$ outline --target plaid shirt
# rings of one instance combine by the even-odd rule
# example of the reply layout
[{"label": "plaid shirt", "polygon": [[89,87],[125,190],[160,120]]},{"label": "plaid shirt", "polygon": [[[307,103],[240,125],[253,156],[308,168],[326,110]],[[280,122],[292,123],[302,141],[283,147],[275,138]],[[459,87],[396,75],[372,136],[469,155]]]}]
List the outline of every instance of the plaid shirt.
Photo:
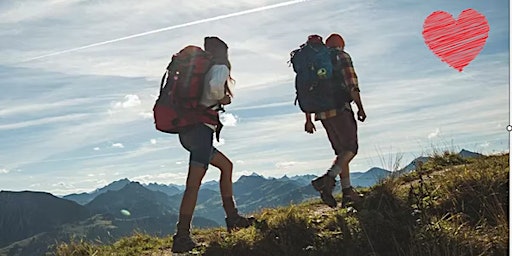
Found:
[{"label": "plaid shirt", "polygon": [[[358,80],[350,55],[344,51],[340,49],[340,52],[337,57],[338,63],[341,67],[341,71],[344,79],[344,84],[346,85],[350,92],[355,91],[360,92],[359,86],[358,84]],[[350,103],[346,102],[344,108],[340,109],[334,109],[322,112],[315,113],[315,120],[320,120],[335,117],[339,111],[352,110]]]}]

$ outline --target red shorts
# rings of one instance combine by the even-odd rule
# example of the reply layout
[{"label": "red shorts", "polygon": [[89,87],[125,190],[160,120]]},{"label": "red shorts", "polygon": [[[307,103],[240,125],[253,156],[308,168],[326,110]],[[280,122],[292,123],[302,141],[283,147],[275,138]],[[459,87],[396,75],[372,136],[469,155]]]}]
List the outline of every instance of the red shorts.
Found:
[{"label": "red shorts", "polygon": [[344,110],[338,113],[333,117],[321,120],[322,124],[327,132],[328,138],[334,151],[336,155],[340,155],[347,151],[350,151],[357,155],[358,149],[357,126],[353,111]]}]

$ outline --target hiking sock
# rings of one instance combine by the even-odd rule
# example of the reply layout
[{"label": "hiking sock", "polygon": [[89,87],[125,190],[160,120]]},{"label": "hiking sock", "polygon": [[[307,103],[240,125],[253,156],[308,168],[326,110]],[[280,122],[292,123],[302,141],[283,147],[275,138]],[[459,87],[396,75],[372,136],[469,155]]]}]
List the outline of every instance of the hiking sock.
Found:
[{"label": "hiking sock", "polygon": [[350,188],[351,186],[350,178],[346,177],[348,178],[344,178],[340,180],[342,190]]},{"label": "hiking sock", "polygon": [[181,214],[180,213],[179,218],[177,225],[177,232],[175,233],[182,235],[188,235],[190,234],[190,230],[192,218],[192,215]]},{"label": "hiking sock", "polygon": [[333,164],[329,170],[327,172],[328,176],[332,177],[333,178],[334,178],[340,174],[341,172],[341,166],[339,166],[335,164]]},{"label": "hiking sock", "polygon": [[233,196],[222,196],[222,201],[225,212],[227,217],[230,218],[237,216],[238,216],[238,210],[236,209],[235,202]]}]

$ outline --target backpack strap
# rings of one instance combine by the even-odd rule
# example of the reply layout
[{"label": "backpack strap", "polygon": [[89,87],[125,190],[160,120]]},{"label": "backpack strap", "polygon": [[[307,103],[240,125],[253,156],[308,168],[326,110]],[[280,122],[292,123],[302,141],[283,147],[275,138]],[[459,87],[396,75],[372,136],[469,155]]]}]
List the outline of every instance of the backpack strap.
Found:
[{"label": "backpack strap", "polygon": [[168,75],[168,70],[166,70],[163,75],[161,80],[160,87],[160,91],[162,91],[164,86],[164,81],[165,83],[166,78]]},{"label": "backpack strap", "polygon": [[333,65],[333,79],[342,86],[336,88],[335,94],[337,94],[337,99],[343,99],[338,103],[338,107],[348,110],[352,110],[350,103],[353,100],[346,86],[344,76],[341,68],[341,64],[340,55],[343,51],[335,48],[330,48],[331,61]]},{"label": "backpack strap", "polygon": [[333,79],[337,80],[343,83],[344,83],[344,77],[342,72],[341,65],[340,55],[341,51],[335,48],[330,48],[329,51],[331,59],[331,61],[333,69]]},{"label": "backpack strap", "polygon": [[207,108],[212,109],[215,107],[217,107],[219,108],[215,110],[215,111],[224,113],[225,111],[224,107],[223,106],[223,105],[216,103],[218,104],[214,104],[207,107]]}]

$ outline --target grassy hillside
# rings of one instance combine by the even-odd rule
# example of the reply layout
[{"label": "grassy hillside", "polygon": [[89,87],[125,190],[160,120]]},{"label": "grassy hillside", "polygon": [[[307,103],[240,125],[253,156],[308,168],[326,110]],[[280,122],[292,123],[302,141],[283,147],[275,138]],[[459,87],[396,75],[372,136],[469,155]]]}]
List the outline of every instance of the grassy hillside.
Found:
[{"label": "grassy hillside", "polygon": [[[366,198],[363,203],[346,208],[332,209],[324,206],[317,200],[298,205],[273,209],[265,209],[255,215],[261,221],[252,227],[228,234],[224,229],[205,229],[193,231],[195,238],[204,245],[193,251],[191,255],[337,255],[431,255],[508,255],[509,237],[509,155],[492,156],[469,160],[465,160],[454,154],[448,153],[434,156],[429,162],[423,164],[420,170],[399,177],[391,178],[363,192]],[[111,245],[94,244],[78,241],[57,245],[52,255],[171,255],[172,237],[158,238],[143,234],[134,234],[133,236],[124,238]]]}]

